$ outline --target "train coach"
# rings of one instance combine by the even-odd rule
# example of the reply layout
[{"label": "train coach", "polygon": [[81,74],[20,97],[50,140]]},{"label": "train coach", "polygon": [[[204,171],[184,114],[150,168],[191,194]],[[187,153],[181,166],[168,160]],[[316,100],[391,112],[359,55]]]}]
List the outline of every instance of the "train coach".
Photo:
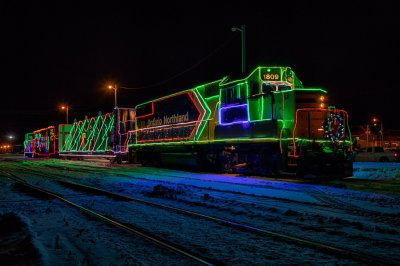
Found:
[{"label": "train coach", "polygon": [[106,158],[119,163],[123,160],[127,160],[127,145],[131,138],[130,133],[134,130],[135,116],[135,111],[131,108],[115,108],[113,112],[89,118],[69,124],[61,124],[57,126],[52,126],[29,133],[25,134],[24,149],[24,154],[28,157],[50,157],[73,158]]},{"label": "train coach", "polygon": [[352,158],[351,135],[348,125],[348,115],[346,111],[327,106],[327,91],[317,88],[305,88],[290,67],[258,67],[247,76],[236,79],[228,77],[187,90],[137,105],[136,110],[135,142],[128,145],[129,152],[136,161],[146,165],[186,165],[202,169],[211,168],[227,172],[237,172],[266,175],[273,173],[294,172],[299,176],[310,174],[318,176],[335,176],[340,177],[352,175]]},{"label": "train coach", "polygon": [[119,163],[128,159],[127,145],[132,138],[133,131],[135,127],[135,110],[132,108],[115,108],[113,112],[79,121],[64,128],[66,131],[60,131],[65,137],[65,141],[60,142],[59,151],[60,158],[106,158]]},{"label": "train coach", "polygon": [[58,152],[58,140],[59,138],[57,128],[54,126],[51,126],[37,130],[32,133],[26,133],[24,143],[24,155],[27,157],[52,157],[57,156]]}]

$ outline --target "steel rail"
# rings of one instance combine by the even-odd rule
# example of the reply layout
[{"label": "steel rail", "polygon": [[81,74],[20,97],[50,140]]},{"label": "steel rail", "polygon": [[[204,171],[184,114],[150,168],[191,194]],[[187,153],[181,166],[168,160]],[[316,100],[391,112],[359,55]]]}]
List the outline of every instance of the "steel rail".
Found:
[{"label": "steel rail", "polygon": [[[158,207],[163,209],[167,209],[184,214],[203,218],[232,227],[246,231],[254,232],[259,234],[266,235],[278,238],[282,240],[303,244],[316,249],[325,251],[326,253],[338,255],[342,255],[353,260],[361,261],[368,264],[377,263],[387,265],[400,265],[399,263],[395,263],[372,255],[344,248],[334,246],[320,242],[309,240],[302,238],[269,230],[262,229],[248,225],[243,224],[236,222],[191,211],[162,204],[149,201],[116,193],[105,190],[95,187],[58,178],[45,173],[40,173],[41,176],[47,177],[65,185],[72,186],[89,190],[107,195],[111,197],[130,201],[134,201]],[[35,170],[33,172],[41,172]]]},{"label": "steel rail", "polygon": [[166,241],[159,238],[148,233],[133,227],[134,226],[128,226],[114,219],[105,216],[66,199],[62,196],[49,190],[41,188],[37,186],[30,184],[24,180],[15,175],[4,170],[0,169],[0,172],[4,173],[10,179],[31,189],[58,199],[83,211],[87,213],[91,214],[102,219],[107,222],[134,233],[143,237],[153,242],[162,247],[167,248],[180,255],[182,255],[195,261],[205,265],[215,265],[215,263],[201,257],[189,251],[186,251],[177,245],[172,243],[167,243]]}]

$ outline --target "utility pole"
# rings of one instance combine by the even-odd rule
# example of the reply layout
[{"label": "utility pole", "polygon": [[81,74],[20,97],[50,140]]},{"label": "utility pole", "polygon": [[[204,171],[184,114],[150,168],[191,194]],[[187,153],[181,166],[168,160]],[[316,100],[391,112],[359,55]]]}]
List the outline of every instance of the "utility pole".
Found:
[{"label": "utility pole", "polygon": [[242,58],[242,73],[245,73],[246,71],[246,43],[245,38],[246,32],[245,25],[241,25],[241,28],[236,27],[232,27],[232,32],[234,32],[237,30],[241,32],[241,40]]},{"label": "utility pole", "polygon": [[114,108],[118,107],[117,106],[117,91],[118,87],[117,84],[113,84],[115,85],[108,85],[108,89],[113,90],[114,90]]},{"label": "utility pole", "polygon": [[61,106],[62,111],[63,110],[66,110],[66,123],[67,125],[69,121],[68,116],[69,106],[67,105],[65,106]]},{"label": "utility pole", "polygon": [[69,122],[69,108],[70,107],[66,106],[66,119],[67,125]]},{"label": "utility pole", "polygon": [[379,146],[383,147],[383,121],[381,121],[381,133],[380,131],[381,135],[381,145]]},{"label": "utility pole", "polygon": [[242,50],[242,73],[245,73],[246,71],[246,48],[245,43],[246,45],[245,38],[245,25],[242,25],[241,28]]}]

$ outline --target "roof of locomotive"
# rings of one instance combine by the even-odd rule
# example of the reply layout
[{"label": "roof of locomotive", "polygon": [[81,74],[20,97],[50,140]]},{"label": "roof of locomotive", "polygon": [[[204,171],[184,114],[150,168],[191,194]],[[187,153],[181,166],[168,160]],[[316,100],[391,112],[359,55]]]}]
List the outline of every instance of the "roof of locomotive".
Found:
[{"label": "roof of locomotive", "polygon": [[[217,83],[219,86],[219,88],[232,85],[232,84],[246,81],[250,79],[255,79],[262,80],[261,75],[262,71],[268,71],[276,69],[279,69],[282,73],[286,71],[290,71],[294,78],[293,82],[295,86],[293,87],[302,87],[302,84],[290,67],[284,66],[258,66],[250,72],[244,75],[243,74],[237,77],[233,76],[226,76],[219,80],[214,81],[196,86],[190,89],[185,90],[177,92],[161,97],[144,102],[139,104],[135,106],[135,109],[144,105],[166,98],[170,97],[189,91],[194,91],[202,87],[208,86],[209,84],[213,84]],[[201,95],[205,92],[200,92]]]}]

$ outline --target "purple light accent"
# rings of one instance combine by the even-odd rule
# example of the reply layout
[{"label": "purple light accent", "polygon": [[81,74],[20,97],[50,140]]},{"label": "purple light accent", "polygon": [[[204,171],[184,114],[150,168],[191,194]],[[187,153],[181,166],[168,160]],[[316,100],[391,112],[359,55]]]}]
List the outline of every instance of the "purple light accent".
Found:
[{"label": "purple light accent", "polygon": [[226,109],[234,108],[237,107],[248,106],[247,102],[246,104],[232,105],[226,106],[221,108],[221,110]]},{"label": "purple light accent", "polygon": [[[220,118],[220,124],[223,125],[227,125],[238,124],[243,123],[241,124],[248,123],[249,123],[247,112],[247,110],[248,104],[246,103],[247,104],[231,105],[220,108],[219,112]],[[233,109],[231,108],[245,109],[246,112],[245,119],[241,119],[235,120],[231,122],[225,123],[223,122],[225,117],[223,113],[223,111],[230,109]]]},{"label": "purple light accent", "polygon": [[242,124],[251,123],[247,120],[241,120],[237,121],[228,123],[222,123],[220,124],[225,126],[228,125],[238,124]]}]

